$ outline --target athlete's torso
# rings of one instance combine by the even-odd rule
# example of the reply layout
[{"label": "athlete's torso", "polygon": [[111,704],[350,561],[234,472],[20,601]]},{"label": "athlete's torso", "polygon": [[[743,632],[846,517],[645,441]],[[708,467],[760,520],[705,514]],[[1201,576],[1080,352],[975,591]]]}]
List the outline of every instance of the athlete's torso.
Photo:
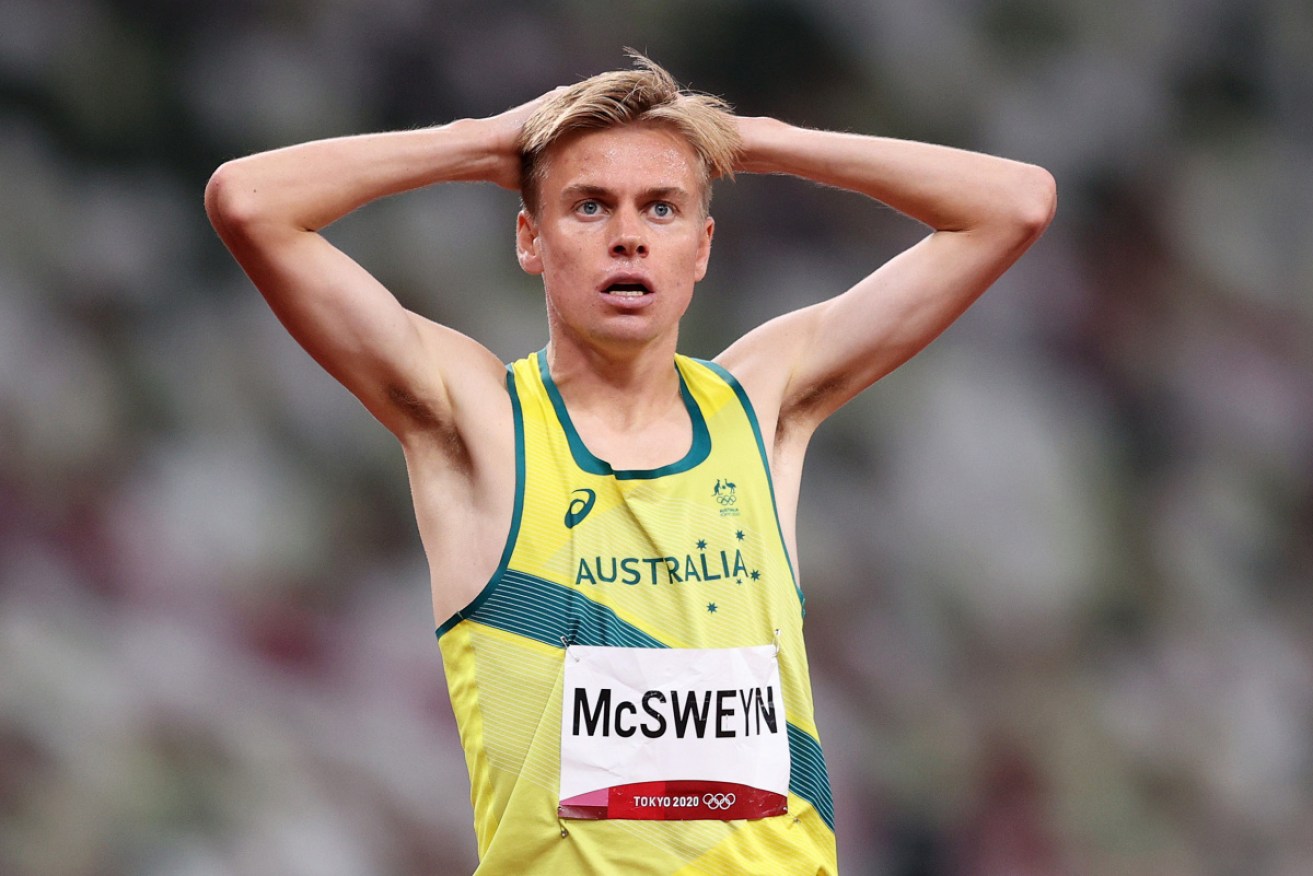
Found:
[{"label": "athlete's torso", "polygon": [[[798,874],[832,873],[835,869],[832,803],[816,730],[802,634],[802,599],[780,530],[762,438],[746,395],[731,376],[713,364],[676,357],[694,438],[683,459],[655,470],[617,471],[589,451],[575,431],[541,353],[514,363],[508,376],[516,427],[516,505],[510,535],[498,569],[481,595],[437,631],[470,774],[482,873]],[[560,817],[563,667],[570,646],[614,646],[642,649],[748,649],[775,644],[788,745],[787,814],[747,820],[578,820]]]}]

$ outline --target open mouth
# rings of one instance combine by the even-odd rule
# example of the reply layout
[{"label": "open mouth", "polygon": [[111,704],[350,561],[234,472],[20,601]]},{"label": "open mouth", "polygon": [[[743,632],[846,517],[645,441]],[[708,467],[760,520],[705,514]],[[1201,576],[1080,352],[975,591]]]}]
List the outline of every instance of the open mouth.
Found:
[{"label": "open mouth", "polygon": [[603,290],[606,294],[624,297],[639,297],[646,294],[650,294],[652,290],[645,284],[641,282],[617,282],[609,285]]}]

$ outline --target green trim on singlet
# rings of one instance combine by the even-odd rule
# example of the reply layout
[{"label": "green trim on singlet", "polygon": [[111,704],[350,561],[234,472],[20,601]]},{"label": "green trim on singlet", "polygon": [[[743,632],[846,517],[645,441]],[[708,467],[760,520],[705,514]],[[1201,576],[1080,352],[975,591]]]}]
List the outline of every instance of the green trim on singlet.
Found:
[{"label": "green trim on singlet", "polygon": [[481,592],[464,608],[457,612],[436,630],[436,636],[439,640],[449,630],[472,613],[485,601],[489,599],[507,570],[518,537],[523,511],[525,483],[525,440],[522,410],[512,368],[507,366],[507,388],[513,411],[515,455],[515,494],[512,518],[508,534],[498,566]]},{"label": "green trim on singlet", "polygon": [[[513,570],[505,570],[459,618],[560,648],[572,645],[665,648],[669,646],[620,617],[608,607],[600,605],[579,592],[539,577]],[[833,801],[823,754],[819,741],[790,722],[787,726],[791,766],[789,791],[813,805],[830,830],[834,829]]]},{"label": "green trim on singlet", "polygon": [[[465,619],[560,649],[572,644],[587,645],[664,648],[669,646],[617,615],[615,611],[566,586],[509,568],[524,513],[526,474],[526,436],[523,410],[512,368],[508,368],[507,385],[512,407],[515,438],[515,500],[508,536],[497,568],[482,592],[435,631],[439,639]],[[652,471],[616,471],[588,451],[574,428],[561,397],[547,370],[545,351],[538,352],[538,361],[543,385],[559,419],[577,465],[584,470],[621,479],[654,478],[685,471],[706,460],[712,445],[705,417],[679,371],[681,393],[693,427],[693,445],[681,461]],[[833,800],[821,746],[813,736],[792,723],[786,723],[791,764],[789,792],[810,804],[830,830],[834,830]],[[800,603],[804,601],[779,524],[778,507],[760,426],[748,397],[738,381],[719,364],[693,359],[709,368],[734,391],[752,428],[770,492],[779,538]]]},{"label": "green trim on singlet", "polygon": [[676,368],[679,379],[680,393],[691,423],[693,439],[689,450],[682,459],[660,468],[643,470],[616,470],[607,462],[597,457],[589,450],[576,430],[562,396],[550,373],[545,348],[536,354],[541,380],[565,434],[572,456],[580,469],[591,474],[614,477],[618,480],[654,479],[690,470],[706,460],[711,451],[711,439],[704,415],[686,384],[683,374]]},{"label": "green trim on singlet", "polygon": [[739,400],[751,425],[761,459],[770,493],[780,544],[785,554],[791,578],[799,600],[802,613],[805,618],[806,611],[806,598],[795,573],[793,563],[780,521],[769,457],[766,452],[763,435],[753,406],[746,392],[736,378],[727,370],[715,362],[704,360],[694,360],[705,366],[716,374],[732,388]]}]

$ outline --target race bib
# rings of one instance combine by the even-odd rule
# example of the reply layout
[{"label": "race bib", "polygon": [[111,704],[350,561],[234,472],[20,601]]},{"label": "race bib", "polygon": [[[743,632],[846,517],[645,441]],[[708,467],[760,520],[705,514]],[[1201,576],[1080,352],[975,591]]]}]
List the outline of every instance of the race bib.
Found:
[{"label": "race bib", "polygon": [[787,727],[774,644],[756,647],[721,649],[675,649],[569,646],[565,656],[559,816],[577,819],[720,820],[761,818],[786,813],[790,766]]}]

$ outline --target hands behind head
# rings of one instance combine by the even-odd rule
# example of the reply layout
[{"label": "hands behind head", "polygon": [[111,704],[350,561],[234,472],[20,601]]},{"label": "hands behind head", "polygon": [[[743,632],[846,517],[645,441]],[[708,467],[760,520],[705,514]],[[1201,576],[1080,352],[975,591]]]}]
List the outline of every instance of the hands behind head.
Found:
[{"label": "hands behind head", "polygon": [[520,158],[517,149],[517,142],[524,123],[532,114],[548,100],[566,90],[566,86],[559,86],[533,99],[479,122],[488,126],[488,154],[494,163],[486,176],[486,180],[513,191],[520,191]]}]

